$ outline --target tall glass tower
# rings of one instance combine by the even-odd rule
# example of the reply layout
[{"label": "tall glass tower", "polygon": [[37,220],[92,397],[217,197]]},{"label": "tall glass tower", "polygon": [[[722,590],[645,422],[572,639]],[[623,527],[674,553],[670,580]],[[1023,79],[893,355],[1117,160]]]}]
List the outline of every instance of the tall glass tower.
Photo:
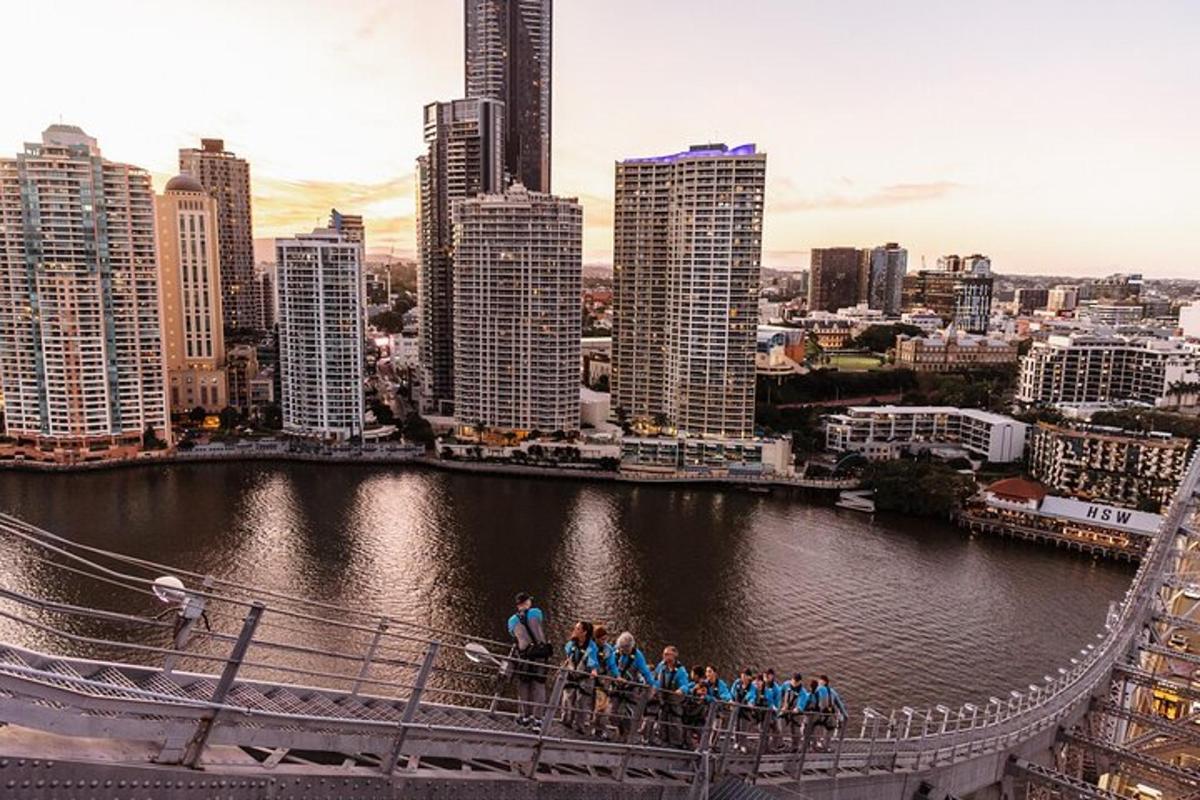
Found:
[{"label": "tall glass tower", "polygon": [[467,98],[489,98],[503,102],[505,109],[505,171],[508,181],[523,183],[530,191],[550,192],[551,153],[552,0],[465,0],[465,88]]}]

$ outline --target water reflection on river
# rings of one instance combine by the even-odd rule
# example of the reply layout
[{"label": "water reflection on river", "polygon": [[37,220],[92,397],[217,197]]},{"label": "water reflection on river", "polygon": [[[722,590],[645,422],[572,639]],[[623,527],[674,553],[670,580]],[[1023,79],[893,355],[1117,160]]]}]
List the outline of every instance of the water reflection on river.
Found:
[{"label": "water reflection on river", "polygon": [[[652,649],[678,644],[684,663],[715,662],[727,672],[744,665],[831,673],[854,706],[975,701],[1035,682],[1071,656],[1100,629],[1109,602],[1124,593],[1133,570],[1024,544],[966,537],[945,523],[863,516],[780,496],[458,475],[412,469],[308,465],[212,464],[132,469],[77,475],[0,474],[0,508],[77,540],[181,567],[498,639],[514,592],[527,588],[539,598],[559,639],[577,616],[632,630]],[[25,557],[3,556],[7,584],[79,602],[102,602]],[[11,625],[0,626],[5,636],[37,638]]]}]

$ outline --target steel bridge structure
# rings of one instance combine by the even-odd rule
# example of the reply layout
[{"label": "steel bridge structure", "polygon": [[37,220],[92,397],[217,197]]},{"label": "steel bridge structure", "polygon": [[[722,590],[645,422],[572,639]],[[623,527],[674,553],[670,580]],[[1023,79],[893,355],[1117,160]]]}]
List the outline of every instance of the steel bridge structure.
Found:
[{"label": "steel bridge structure", "polygon": [[[39,596],[18,581],[0,591],[0,798],[428,798],[842,798],[1200,798],[1200,659],[1191,642],[1200,642],[1200,459],[1194,459],[1126,594],[1110,608],[1104,628],[1066,664],[1050,665],[1043,681],[970,705],[861,711],[822,736],[812,723],[793,741],[744,723],[758,711],[715,701],[675,736],[655,721],[653,693],[613,680],[608,690],[628,697],[610,737],[564,719],[562,697],[578,676],[561,667],[546,666],[547,701],[539,708],[540,729],[519,725],[504,677],[517,662],[508,644],[191,573],[78,543],[8,515],[0,515],[0,550],[59,575],[63,587],[89,580],[105,587],[106,607],[75,605],[68,598]],[[166,572],[186,581],[186,606],[206,613],[148,616],[155,578]]]}]

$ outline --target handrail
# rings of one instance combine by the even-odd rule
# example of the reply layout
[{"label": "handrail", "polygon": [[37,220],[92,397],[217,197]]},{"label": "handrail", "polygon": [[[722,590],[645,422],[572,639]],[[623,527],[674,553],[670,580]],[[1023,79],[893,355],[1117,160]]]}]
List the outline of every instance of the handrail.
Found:
[{"label": "handrail", "polygon": [[[1152,615],[1155,595],[1164,585],[1181,583],[1164,577],[1165,568],[1176,551],[1176,533],[1184,528],[1185,516],[1193,511],[1200,477],[1200,453],[1191,460],[1178,491],[1129,588],[1117,604],[1104,631],[1046,683],[978,706],[966,703],[957,710],[943,706],[927,709],[906,708],[887,715],[865,708],[862,732],[838,741],[838,752],[852,755],[867,746],[868,757],[913,756],[916,762],[967,746],[969,754],[1012,745],[1049,728],[1081,705],[1133,650],[1138,634]],[[163,566],[71,542],[29,526],[5,514],[0,514],[0,533],[8,533],[95,570],[89,577],[149,584],[149,580],[106,567],[50,542],[57,542],[143,569],[171,570]],[[394,680],[375,680],[364,672],[368,664],[412,670],[417,662],[380,655],[371,661],[365,656],[263,639],[251,639],[251,645],[278,652],[362,662],[365,666],[358,683],[412,690],[417,688]],[[210,654],[81,636],[0,609],[0,616],[74,642],[228,663],[227,658]],[[333,619],[289,607],[268,608],[271,615],[312,622],[339,630],[391,640],[391,645],[431,644],[434,640],[340,619]],[[0,589],[0,598],[51,612],[163,627],[167,622],[36,598],[8,589]],[[251,658],[244,666],[350,683],[354,676]],[[429,687],[430,692],[481,703],[493,697],[451,685]],[[445,665],[433,668],[433,673],[473,680],[489,679],[487,674]],[[241,608],[250,602],[221,592],[187,589],[191,593]],[[550,673],[560,673],[566,668],[497,654],[496,660],[536,666]],[[355,618],[382,618],[326,603],[311,603],[312,607],[347,612]],[[715,700],[727,713],[760,708]],[[245,713],[296,718],[308,716],[244,709]],[[57,684],[81,680],[56,673],[44,673]],[[310,602],[278,593],[266,593],[303,607]],[[787,759],[760,754],[757,760],[772,766]],[[230,582],[213,581],[241,593],[254,590]],[[362,720],[334,717],[329,722],[348,725]],[[239,714],[238,707],[221,704],[212,708]],[[451,636],[464,642],[480,639],[454,632]],[[21,672],[18,666],[2,665],[0,673]],[[427,626],[397,623],[418,630],[432,630]],[[611,686],[626,683],[617,678],[605,678]],[[232,636],[213,634],[214,639],[228,641]]]}]

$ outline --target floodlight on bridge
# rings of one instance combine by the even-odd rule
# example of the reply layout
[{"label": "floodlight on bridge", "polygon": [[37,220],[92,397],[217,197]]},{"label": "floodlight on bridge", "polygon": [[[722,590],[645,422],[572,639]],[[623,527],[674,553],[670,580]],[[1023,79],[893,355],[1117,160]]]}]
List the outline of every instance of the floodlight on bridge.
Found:
[{"label": "floodlight on bridge", "polygon": [[905,716],[905,724],[903,736],[901,738],[907,739],[910,735],[913,718],[916,712],[912,707],[905,706],[901,709],[901,713]]},{"label": "floodlight on bridge", "polygon": [[959,712],[959,721],[961,722],[966,716],[966,714],[970,713],[970,727],[975,728],[979,710],[978,706],[971,703],[964,703]]},{"label": "floodlight on bridge", "polygon": [[152,592],[163,604],[175,605],[183,604],[187,597],[184,583],[177,577],[170,575],[165,575],[154,579],[152,586]]},{"label": "floodlight on bridge", "polygon": [[942,720],[939,732],[941,734],[947,733],[946,732],[948,725],[951,709],[947,706],[943,704],[939,704],[933,709],[942,714]]},{"label": "floodlight on bridge", "polygon": [[[994,696],[990,696],[987,708],[990,710],[994,705],[995,709],[995,717],[993,721],[998,722],[1000,718],[1003,705],[1003,701],[999,698]],[[985,711],[984,723],[987,724],[987,712]]]}]

